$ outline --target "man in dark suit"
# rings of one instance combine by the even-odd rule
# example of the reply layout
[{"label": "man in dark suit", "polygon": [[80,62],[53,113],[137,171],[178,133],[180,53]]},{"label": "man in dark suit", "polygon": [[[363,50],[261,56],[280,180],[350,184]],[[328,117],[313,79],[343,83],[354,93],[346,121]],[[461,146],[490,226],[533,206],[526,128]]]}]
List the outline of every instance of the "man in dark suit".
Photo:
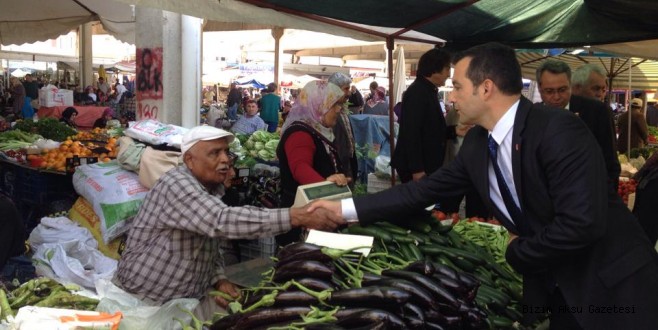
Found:
[{"label": "man in dark suit", "polygon": [[[439,100],[438,88],[444,85],[446,80],[450,75],[450,56],[445,50],[434,48],[423,54],[419,60],[416,78],[403,95],[401,115],[399,119],[400,126],[398,139],[391,161],[391,166],[398,172],[401,182],[418,181],[423,177],[432,173],[443,165],[448,143],[456,140],[457,135],[463,136],[469,127],[457,125],[447,125]],[[452,198],[445,198],[439,201],[439,208],[446,213],[458,212],[463,195]],[[478,204],[476,198],[470,198],[470,204]]]},{"label": "man in dark suit", "polygon": [[[572,94],[571,81],[572,80],[570,67],[562,61],[548,59],[537,68],[536,75],[540,94],[545,105],[568,110],[580,118],[587,126],[595,138],[602,152],[608,174],[610,193],[617,193],[618,182],[621,169],[617,156],[616,149],[617,143],[613,123],[611,111],[601,102],[596,99]],[[583,90],[579,87],[578,91]]]},{"label": "man in dark suit", "polygon": [[434,48],[423,54],[419,60],[416,80],[409,87],[403,95],[401,116],[399,120],[400,125],[398,141],[392,157],[391,164],[396,170],[402,182],[416,181],[440,168],[444,161],[446,141],[456,139],[456,126],[447,126],[439,101],[438,87],[443,86],[450,75],[450,55],[442,49]]},{"label": "man in dark suit", "polygon": [[477,125],[469,131],[456,159],[420,181],[399,185],[374,195],[339,201],[317,201],[309,209],[326,208],[347,219],[356,219],[363,224],[390,219],[404,219],[405,215],[423,208],[441,197],[459,194],[472,185],[495,215],[512,234],[505,256],[510,265],[524,277],[524,305],[526,313],[543,312],[550,309],[551,329],[654,329],[658,323],[658,280],[658,256],[636,221],[619,197],[606,194],[607,179],[602,154],[587,127],[572,113],[532,103],[522,96],[521,70],[513,49],[496,43],[489,43],[469,49],[456,58],[450,101],[460,108],[462,123]]}]

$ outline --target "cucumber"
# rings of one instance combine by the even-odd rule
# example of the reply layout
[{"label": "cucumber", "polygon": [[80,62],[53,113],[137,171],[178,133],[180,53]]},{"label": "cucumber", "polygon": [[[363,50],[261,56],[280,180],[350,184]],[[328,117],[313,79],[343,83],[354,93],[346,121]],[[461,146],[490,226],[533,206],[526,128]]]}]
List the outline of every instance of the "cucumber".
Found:
[{"label": "cucumber", "polygon": [[413,244],[415,241],[413,237],[405,235],[391,234],[393,240],[401,244]]},{"label": "cucumber", "polygon": [[439,263],[456,271],[462,271],[462,269],[457,266],[448,258],[444,256],[438,255],[440,256],[435,256],[433,260]]},{"label": "cucumber", "polygon": [[379,222],[375,224],[375,225],[380,227],[392,233],[394,233],[400,235],[406,235],[408,232],[408,230],[393,224],[389,222]]},{"label": "cucumber", "polygon": [[412,251],[410,247],[411,244],[400,244],[400,248],[399,253],[400,251],[402,255],[405,260],[412,261],[417,261],[421,259],[416,259],[415,255]]},{"label": "cucumber", "polygon": [[393,238],[390,233],[385,230],[373,226],[363,227],[357,224],[348,227],[348,233],[353,234],[371,236],[382,240],[387,243],[393,242]]},{"label": "cucumber", "polygon": [[433,242],[439,245],[446,246],[450,245],[450,240],[446,237],[442,235],[437,232],[431,232],[426,235],[430,238],[430,240]]},{"label": "cucumber", "polygon": [[408,236],[412,238],[419,244],[421,244],[430,243],[430,239],[428,235],[426,234],[414,231],[409,231]]},{"label": "cucumber", "polygon": [[485,260],[473,253],[466,251],[449,247],[443,246],[436,244],[426,244],[420,246],[421,251],[426,254],[435,255],[441,254],[446,256],[450,258],[454,263],[457,258],[461,258],[465,260],[474,265],[482,265],[486,263]]},{"label": "cucumber", "polygon": [[479,287],[478,292],[478,294],[482,293],[495,299],[498,304],[503,307],[508,305],[511,299],[511,298],[502,292],[495,289],[485,284],[483,284]]},{"label": "cucumber", "polygon": [[424,256],[420,249],[414,243],[410,243],[409,242],[408,247],[414,256],[416,260],[424,260],[425,257]]},{"label": "cucumber", "polygon": [[464,258],[458,256],[457,258],[451,259],[452,262],[464,271],[471,273],[472,272],[478,267],[475,264]]},{"label": "cucumber", "polygon": [[502,316],[496,315],[489,315],[488,318],[491,319],[493,326],[498,329],[499,328],[512,328],[514,324],[514,321]]}]

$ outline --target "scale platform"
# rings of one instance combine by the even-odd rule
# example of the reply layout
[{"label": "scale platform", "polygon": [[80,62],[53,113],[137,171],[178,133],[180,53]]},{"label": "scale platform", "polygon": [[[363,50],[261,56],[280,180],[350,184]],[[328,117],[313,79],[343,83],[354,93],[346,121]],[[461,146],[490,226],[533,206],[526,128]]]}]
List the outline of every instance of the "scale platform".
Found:
[{"label": "scale platform", "polygon": [[338,200],[352,197],[352,193],[348,186],[339,186],[332,182],[328,181],[321,182],[299,186],[297,189],[295,200],[293,207],[301,207],[316,199],[334,200]]}]

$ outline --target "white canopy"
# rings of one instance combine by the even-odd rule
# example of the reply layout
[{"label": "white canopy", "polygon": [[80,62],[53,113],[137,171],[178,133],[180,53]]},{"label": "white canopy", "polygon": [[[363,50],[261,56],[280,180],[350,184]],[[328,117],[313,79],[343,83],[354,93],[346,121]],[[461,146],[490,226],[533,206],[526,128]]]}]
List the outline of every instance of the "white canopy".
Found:
[{"label": "white canopy", "polygon": [[70,31],[85,23],[93,21],[100,21],[105,30],[120,40],[134,44],[134,16],[132,6],[110,0],[51,0],[47,1],[39,0],[0,0],[0,25],[0,44],[7,45],[28,43],[53,39]]}]

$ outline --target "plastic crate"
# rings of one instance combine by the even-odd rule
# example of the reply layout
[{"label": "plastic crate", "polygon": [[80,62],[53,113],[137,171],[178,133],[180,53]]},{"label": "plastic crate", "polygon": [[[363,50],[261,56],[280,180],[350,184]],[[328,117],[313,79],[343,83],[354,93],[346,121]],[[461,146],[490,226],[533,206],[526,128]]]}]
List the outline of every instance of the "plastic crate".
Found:
[{"label": "plastic crate", "polygon": [[68,204],[72,205],[76,195],[70,175],[45,172],[18,165],[2,162],[0,165],[0,190],[10,197],[15,204],[22,218],[28,233],[37,225],[42,217],[57,211],[63,211],[62,205]]},{"label": "plastic crate", "polygon": [[269,259],[271,257],[275,254],[277,245],[274,237],[268,237],[270,238],[265,238],[250,240],[244,242],[239,245],[240,249],[240,254],[241,262],[243,262],[254,259],[261,258]]}]

